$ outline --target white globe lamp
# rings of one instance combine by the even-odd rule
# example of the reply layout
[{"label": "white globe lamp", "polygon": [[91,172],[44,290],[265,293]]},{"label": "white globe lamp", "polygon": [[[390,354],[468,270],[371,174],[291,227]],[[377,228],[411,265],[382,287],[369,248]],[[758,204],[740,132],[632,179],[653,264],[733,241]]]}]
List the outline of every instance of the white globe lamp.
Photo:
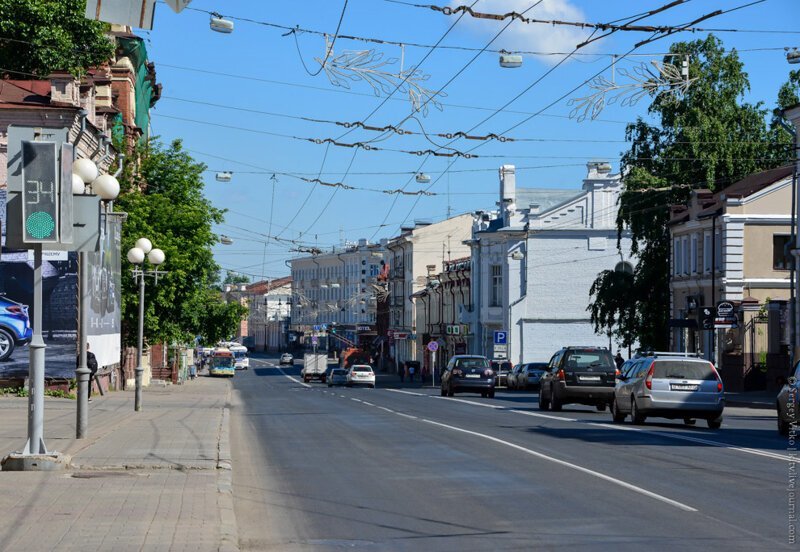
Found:
[{"label": "white globe lamp", "polygon": [[150,240],[146,238],[140,238],[135,242],[135,247],[140,249],[145,254],[149,253],[152,249],[152,244]]},{"label": "white globe lamp", "polygon": [[92,160],[84,158],[73,161],[72,172],[81,178],[82,181],[86,184],[92,183],[97,178],[99,174],[98,168]]},{"label": "white globe lamp", "polygon": [[81,195],[85,193],[85,184],[81,177],[73,172],[72,177],[72,193],[75,195]]},{"label": "white globe lamp", "polygon": [[135,264],[140,264],[144,261],[145,255],[144,251],[140,247],[135,247],[128,250],[127,254],[127,258],[130,263]]},{"label": "white globe lamp", "polygon": [[102,200],[111,201],[116,199],[119,194],[120,188],[119,183],[115,177],[109,174],[103,174],[95,179],[92,183],[92,188],[95,194],[97,194]]},{"label": "white globe lamp", "polygon": [[147,257],[150,263],[157,266],[162,264],[165,260],[165,253],[161,249],[155,248],[150,251]]}]

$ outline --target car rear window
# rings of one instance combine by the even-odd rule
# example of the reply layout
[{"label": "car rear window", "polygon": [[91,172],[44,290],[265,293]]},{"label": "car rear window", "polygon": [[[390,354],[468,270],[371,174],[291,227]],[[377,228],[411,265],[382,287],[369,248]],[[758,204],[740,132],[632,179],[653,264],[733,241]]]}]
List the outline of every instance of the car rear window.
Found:
[{"label": "car rear window", "polygon": [[353,371],[358,372],[372,372],[372,371],[371,367],[365,366],[355,366],[354,368],[353,366]]},{"label": "car rear window", "polygon": [[462,369],[483,368],[483,369],[488,368],[488,363],[487,359],[483,358],[475,357],[477,358],[465,358],[456,360],[454,366],[456,368]]},{"label": "car rear window", "polygon": [[566,361],[563,367],[568,370],[592,368],[608,369],[613,370],[615,366],[613,359],[609,351],[598,349],[573,349],[566,352]]},{"label": "car rear window", "polygon": [[653,378],[676,379],[709,380],[717,380],[710,363],[704,362],[677,360],[658,360],[654,362]]},{"label": "car rear window", "polygon": [[341,376],[346,375],[346,371],[342,369],[336,369],[332,371],[332,375],[334,375]]},{"label": "car rear window", "polygon": [[528,372],[535,371],[541,371],[546,370],[547,367],[547,363],[532,363],[534,364],[529,364],[527,367]]}]

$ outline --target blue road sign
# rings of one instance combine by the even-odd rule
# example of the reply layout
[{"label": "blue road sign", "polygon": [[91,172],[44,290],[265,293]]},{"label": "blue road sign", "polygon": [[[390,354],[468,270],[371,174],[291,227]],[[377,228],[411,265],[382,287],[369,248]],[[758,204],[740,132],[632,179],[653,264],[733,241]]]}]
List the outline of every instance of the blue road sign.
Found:
[{"label": "blue road sign", "polygon": [[327,331],[328,327],[328,325],[326,324],[322,324],[321,326],[321,330],[323,331]]},{"label": "blue road sign", "polygon": [[494,344],[507,344],[507,338],[508,336],[506,331],[494,331]]},{"label": "blue road sign", "polygon": [[320,326],[318,325],[314,325],[313,327],[313,331],[320,331]]}]

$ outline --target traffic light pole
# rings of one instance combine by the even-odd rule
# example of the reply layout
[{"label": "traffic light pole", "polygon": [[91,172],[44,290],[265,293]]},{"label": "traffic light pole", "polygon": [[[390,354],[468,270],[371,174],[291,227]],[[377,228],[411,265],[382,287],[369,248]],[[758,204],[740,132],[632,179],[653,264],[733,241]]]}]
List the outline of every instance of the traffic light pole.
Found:
[{"label": "traffic light pole", "polygon": [[29,392],[28,425],[28,439],[23,455],[35,455],[48,454],[43,437],[44,419],[44,401],[45,345],[42,334],[42,244],[34,244],[33,320],[33,333],[29,348]]}]

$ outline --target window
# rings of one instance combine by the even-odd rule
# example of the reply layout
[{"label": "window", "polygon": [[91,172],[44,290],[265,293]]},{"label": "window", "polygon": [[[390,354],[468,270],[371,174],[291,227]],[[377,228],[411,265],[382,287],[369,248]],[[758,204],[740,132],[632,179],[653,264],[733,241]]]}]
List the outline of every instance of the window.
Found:
[{"label": "window", "polygon": [[681,242],[680,238],[674,238],[673,249],[673,274],[677,276],[682,273],[682,255]]},{"label": "window", "polygon": [[692,234],[691,239],[691,251],[690,255],[691,259],[691,273],[696,274],[698,271],[698,234]]},{"label": "window", "polygon": [[704,273],[710,273],[712,264],[712,249],[711,232],[705,232],[703,238],[703,269]]},{"label": "window", "polygon": [[723,259],[724,253],[722,247],[722,235],[721,231],[716,231],[714,236],[715,244],[715,262],[714,262],[716,270],[721,270],[723,266]]},{"label": "window", "polygon": [[499,307],[502,303],[502,265],[491,265],[491,284],[490,307]]},{"label": "window", "polygon": [[788,250],[789,249],[788,245],[790,242],[791,236],[787,235],[777,235],[773,235],[773,270],[789,270],[792,265],[792,258]]},{"label": "window", "polygon": [[683,270],[682,273],[687,276],[690,272],[690,259],[689,240],[688,236],[682,236],[682,254],[683,252],[682,267]]}]

